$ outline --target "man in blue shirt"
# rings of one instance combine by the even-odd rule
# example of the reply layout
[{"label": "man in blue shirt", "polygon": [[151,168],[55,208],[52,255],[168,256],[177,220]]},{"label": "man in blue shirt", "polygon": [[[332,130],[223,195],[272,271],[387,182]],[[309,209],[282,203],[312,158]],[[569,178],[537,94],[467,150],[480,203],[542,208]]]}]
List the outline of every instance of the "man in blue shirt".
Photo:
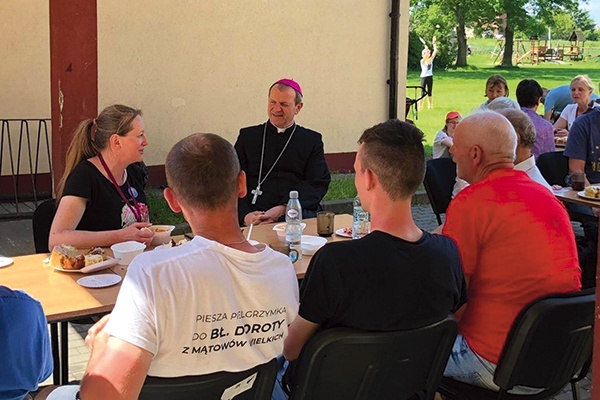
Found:
[{"label": "man in blue shirt", "polygon": [[587,181],[592,184],[600,182],[600,108],[594,108],[585,114],[577,118],[574,122],[572,126],[564,153],[565,156],[569,157],[569,172],[585,172]]},{"label": "man in blue shirt", "polygon": [[37,390],[39,383],[44,381],[51,375],[53,368],[53,361],[46,319],[40,303],[23,292],[18,290],[14,291],[4,286],[0,286],[0,352],[1,356],[0,371],[0,400],[22,400],[28,392]]}]

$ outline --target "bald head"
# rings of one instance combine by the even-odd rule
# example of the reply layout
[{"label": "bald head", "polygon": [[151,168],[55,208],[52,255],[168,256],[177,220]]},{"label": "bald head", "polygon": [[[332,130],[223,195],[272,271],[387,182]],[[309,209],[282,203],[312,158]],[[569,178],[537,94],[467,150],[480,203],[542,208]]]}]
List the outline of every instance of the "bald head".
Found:
[{"label": "bald head", "polygon": [[488,173],[497,168],[511,168],[514,161],[517,142],[517,136],[512,125],[504,116],[492,111],[481,111],[464,118],[456,128],[452,153],[458,166],[458,176],[470,183],[474,183],[484,178]]}]

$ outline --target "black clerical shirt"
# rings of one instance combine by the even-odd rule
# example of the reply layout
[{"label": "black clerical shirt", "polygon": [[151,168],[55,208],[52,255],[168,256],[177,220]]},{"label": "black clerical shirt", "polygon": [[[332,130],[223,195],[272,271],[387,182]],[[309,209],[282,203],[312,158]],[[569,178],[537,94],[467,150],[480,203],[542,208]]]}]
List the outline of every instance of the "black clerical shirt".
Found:
[{"label": "black clerical shirt", "polygon": [[258,196],[256,204],[251,204],[253,196],[252,190],[256,189],[258,182],[264,129],[265,124],[241,129],[235,145],[242,169],[247,174],[247,185],[248,193],[246,197],[239,200],[238,209],[240,224],[248,213],[256,210],[265,211],[275,206],[287,204],[290,190],[298,190],[304,218],[314,216],[319,209],[319,204],[326,193],[331,179],[328,167],[325,160],[322,137],[319,133],[294,124],[282,133],[278,133],[276,127],[267,122],[264,158],[261,179],[262,181],[281,152],[296,126],[296,130],[281,157],[260,188],[262,194]]}]

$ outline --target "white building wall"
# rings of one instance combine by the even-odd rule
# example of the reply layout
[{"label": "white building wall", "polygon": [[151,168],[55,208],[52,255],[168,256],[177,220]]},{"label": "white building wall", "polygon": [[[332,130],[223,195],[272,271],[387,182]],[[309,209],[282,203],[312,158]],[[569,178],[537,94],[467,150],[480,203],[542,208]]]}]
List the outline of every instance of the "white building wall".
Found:
[{"label": "white building wall", "polygon": [[[363,130],[387,118],[390,21],[390,0],[352,1],[332,0],[328,1],[312,0],[285,2],[268,0],[236,1],[219,0],[185,1],[103,0],[98,2],[98,22],[99,108],[119,102],[142,108],[150,144],[145,157],[149,165],[162,164],[168,151],[174,142],[194,132],[211,132],[219,134],[234,142],[241,127],[262,123],[266,120],[267,90],[272,83],[283,76],[298,80],[303,89],[305,105],[297,119],[300,124],[323,133],[326,153],[356,151],[356,141]],[[408,26],[408,1],[403,1],[402,30],[401,37],[406,38]],[[407,48],[401,44],[400,81],[404,83]],[[403,115],[404,102],[400,101],[400,115]],[[401,82],[401,100],[405,96]]]}]

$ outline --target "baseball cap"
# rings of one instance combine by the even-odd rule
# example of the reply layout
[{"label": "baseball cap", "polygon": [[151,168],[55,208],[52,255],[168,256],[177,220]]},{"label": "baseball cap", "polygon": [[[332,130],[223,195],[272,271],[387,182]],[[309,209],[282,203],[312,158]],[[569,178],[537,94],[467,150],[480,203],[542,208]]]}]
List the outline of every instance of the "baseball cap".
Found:
[{"label": "baseball cap", "polygon": [[302,90],[299,84],[295,81],[291,79],[286,78],[282,78],[276,82],[271,86],[273,86],[277,84],[282,84],[288,86],[292,88],[302,96],[303,95]]},{"label": "baseball cap", "polygon": [[460,113],[456,111],[452,111],[448,113],[447,114],[445,120],[447,121],[452,119],[459,118],[461,117]]}]

